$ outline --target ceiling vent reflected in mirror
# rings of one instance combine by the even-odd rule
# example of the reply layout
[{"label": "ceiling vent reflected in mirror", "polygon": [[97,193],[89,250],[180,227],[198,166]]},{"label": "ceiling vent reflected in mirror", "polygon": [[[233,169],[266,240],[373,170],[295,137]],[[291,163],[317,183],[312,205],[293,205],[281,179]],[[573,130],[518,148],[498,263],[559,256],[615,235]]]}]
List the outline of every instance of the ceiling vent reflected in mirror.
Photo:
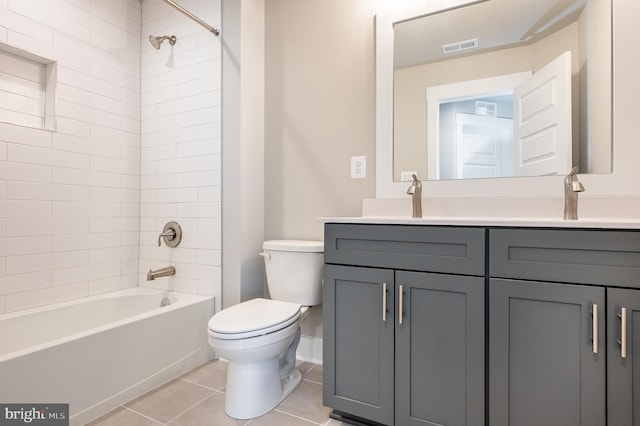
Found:
[{"label": "ceiling vent reflected in mirror", "polygon": [[442,50],[445,55],[473,49],[478,48],[478,38],[473,39],[442,45]]}]

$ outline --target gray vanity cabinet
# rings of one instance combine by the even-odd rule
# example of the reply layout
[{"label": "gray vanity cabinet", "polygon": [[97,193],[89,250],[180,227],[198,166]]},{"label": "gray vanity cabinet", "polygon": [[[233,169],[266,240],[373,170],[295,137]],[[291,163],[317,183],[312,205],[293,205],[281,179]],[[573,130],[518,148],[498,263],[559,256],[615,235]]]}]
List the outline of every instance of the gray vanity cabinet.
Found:
[{"label": "gray vanity cabinet", "polygon": [[[394,271],[386,269],[350,267],[334,265],[324,265],[323,304],[323,328],[324,332],[323,345],[323,365],[324,377],[323,382],[324,404],[336,410],[366,419],[371,419],[384,424],[392,424],[394,409],[394,302]],[[385,308],[387,312],[383,315],[383,301],[386,291],[387,301]]]},{"label": "gray vanity cabinet", "polygon": [[325,257],[323,310],[324,348],[324,377],[323,392],[324,404],[334,409],[334,414],[389,425],[484,425],[485,364],[484,327],[485,321],[484,230],[480,228],[463,228],[327,224],[325,230]]},{"label": "gray vanity cabinet", "polygon": [[607,377],[608,425],[625,426],[640,425],[640,290],[618,289],[609,288],[607,292],[607,346],[609,350],[607,354]]},{"label": "gray vanity cabinet", "polygon": [[511,280],[491,279],[489,308],[490,316],[490,410],[491,426],[545,425],[584,426],[601,426],[605,424],[605,360],[604,321],[598,321],[596,334],[603,337],[593,339],[593,306],[597,305],[604,311],[605,291],[604,287],[595,287]]},{"label": "gray vanity cabinet", "polygon": [[[640,425],[640,402],[640,354],[635,354],[640,338],[640,261],[640,233],[630,231],[540,229],[491,229],[489,236],[490,278],[489,289],[489,417],[491,426],[540,424],[585,425]],[[621,320],[617,317],[626,306],[626,330],[627,358],[621,358]]]}]

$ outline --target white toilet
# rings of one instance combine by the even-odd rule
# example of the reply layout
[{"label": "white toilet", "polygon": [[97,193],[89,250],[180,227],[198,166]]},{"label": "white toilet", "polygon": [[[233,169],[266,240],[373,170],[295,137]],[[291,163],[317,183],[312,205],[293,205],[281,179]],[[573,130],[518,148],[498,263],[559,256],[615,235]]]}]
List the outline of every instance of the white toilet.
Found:
[{"label": "white toilet", "polygon": [[212,317],[208,324],[209,343],[217,355],[228,360],[225,412],[235,419],[250,419],[265,414],[274,408],[295,389],[302,379],[301,374],[295,367],[297,347],[300,339],[300,322],[308,313],[308,307],[321,304],[322,290],[323,241],[272,240],[263,242],[263,254],[268,287],[271,299],[256,298],[224,309]]}]

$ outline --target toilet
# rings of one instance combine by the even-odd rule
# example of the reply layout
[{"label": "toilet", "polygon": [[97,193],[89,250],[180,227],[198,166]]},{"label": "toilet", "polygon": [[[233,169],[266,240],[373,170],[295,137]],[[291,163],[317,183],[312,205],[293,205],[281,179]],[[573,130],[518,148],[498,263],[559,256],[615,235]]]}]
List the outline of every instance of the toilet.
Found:
[{"label": "toilet", "polygon": [[302,374],[295,368],[297,347],[300,339],[300,322],[308,315],[309,307],[321,304],[322,290],[323,241],[272,240],[264,242],[262,247],[268,288],[271,299],[258,298],[246,301],[222,310],[211,318],[208,324],[208,341],[215,353],[228,361],[225,411],[231,417],[238,419],[251,419],[262,415],[273,409],[293,391],[302,380]]}]

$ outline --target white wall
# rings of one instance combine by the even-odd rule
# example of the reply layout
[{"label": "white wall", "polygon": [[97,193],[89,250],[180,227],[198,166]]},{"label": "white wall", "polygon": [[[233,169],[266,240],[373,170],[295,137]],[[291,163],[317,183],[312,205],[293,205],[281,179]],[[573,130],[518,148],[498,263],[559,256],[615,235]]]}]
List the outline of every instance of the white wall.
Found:
[{"label": "white wall", "polygon": [[[142,89],[141,144],[141,196],[139,285],[203,295],[215,295],[219,310],[221,291],[221,40],[160,0],[146,0],[142,3],[141,66]],[[179,4],[213,27],[221,28],[220,0],[183,0]],[[165,223],[174,219],[181,225],[183,233],[182,241],[177,248],[157,247],[157,239]],[[146,271],[172,265],[176,268],[175,276],[146,281]],[[173,47],[166,40],[157,51],[148,41],[149,36],[175,35],[178,40]]]},{"label": "white wall", "polygon": [[0,124],[0,314],[137,285],[138,262],[140,79],[140,3],[136,0],[52,0],[48,1],[4,0],[0,2],[0,42],[58,62],[58,106],[57,133],[4,123]]}]

